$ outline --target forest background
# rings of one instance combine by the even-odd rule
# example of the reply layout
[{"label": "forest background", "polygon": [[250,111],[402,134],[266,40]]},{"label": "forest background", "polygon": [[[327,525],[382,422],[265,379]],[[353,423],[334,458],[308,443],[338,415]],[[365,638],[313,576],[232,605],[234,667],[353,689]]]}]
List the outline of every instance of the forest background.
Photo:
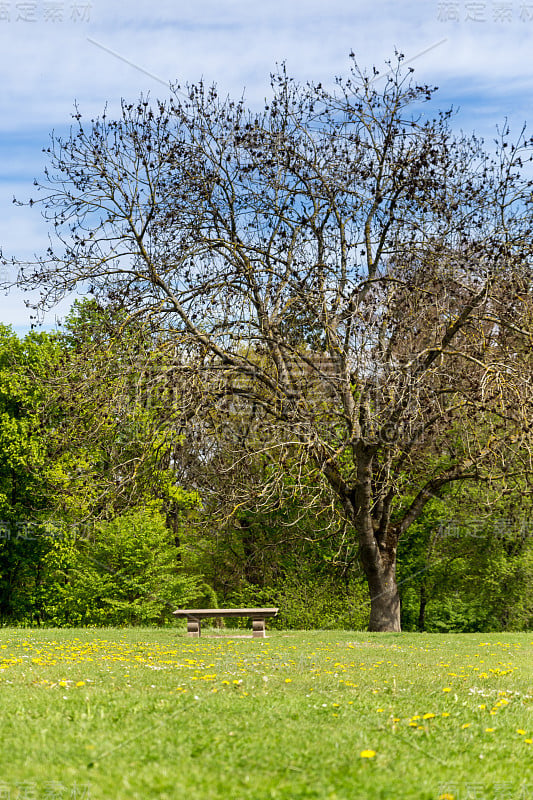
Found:
[{"label": "forest background", "polygon": [[[200,492],[182,482],[186,471],[179,431],[169,432],[168,413],[176,388],[161,367],[157,350],[139,353],[139,340],[114,337],[115,326],[107,326],[94,301],[77,303],[62,333],[31,333],[21,339],[5,326],[0,329],[0,611],[2,624],[61,626],[175,624],[171,612],[178,607],[279,605],[280,615],[271,625],[283,628],[366,628],[369,614],[368,589],[354,549],[325,498],[322,516],[311,510],[302,514],[296,494],[292,505],[266,511],[228,513],[224,473],[210,474],[211,489]],[[533,538],[530,507],[527,498],[487,496],[486,486],[451,491],[430,503],[399,549],[398,574],[403,630],[450,631],[526,630],[532,623]],[[81,402],[79,392],[92,384],[94,391]],[[70,364],[69,382],[55,377]],[[83,359],[84,373],[79,372],[84,345],[92,357]],[[91,383],[88,369],[100,380]],[[94,359],[95,345],[102,360]]]}]

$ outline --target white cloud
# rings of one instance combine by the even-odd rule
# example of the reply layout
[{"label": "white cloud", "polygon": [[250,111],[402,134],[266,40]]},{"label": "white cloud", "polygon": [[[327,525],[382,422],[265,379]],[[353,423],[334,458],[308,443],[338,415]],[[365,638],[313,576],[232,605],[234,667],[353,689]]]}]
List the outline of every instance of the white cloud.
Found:
[{"label": "white cloud", "polygon": [[[173,0],[92,3],[89,22],[70,20],[72,2],[63,3],[65,20],[44,22],[45,0],[34,0],[36,22],[15,21],[16,3],[11,1],[12,21],[0,20],[0,78],[3,88],[0,119],[2,162],[0,245],[10,254],[38,250],[46,236],[44,227],[10,206],[14,188],[24,196],[32,193],[30,176],[41,171],[40,148],[47,143],[47,131],[68,126],[76,99],[85,117],[98,115],[107,101],[111,112],[118,107],[121,96],[135,99],[141,91],[164,97],[167,89],[140,69],[166,80],[217,82],[222,91],[240,95],[244,86],[249,103],[259,104],[268,92],[269,75],[277,61],[286,60],[289,72],[299,79],[330,81],[335,74],[345,73],[349,64],[347,55],[353,48],[362,66],[382,65],[398,46],[413,63],[418,80],[440,86],[441,105],[459,104],[462,109],[459,120],[465,130],[477,129],[486,134],[508,114],[517,128],[529,113],[533,83],[533,74],[529,67],[533,19],[524,18],[523,6],[532,7],[518,0],[505,4],[403,0],[268,0],[198,0],[194,3]],[[138,65],[138,70],[90,42],[89,37]],[[511,19],[494,19],[497,7],[511,7]],[[482,21],[467,19],[474,6],[485,15]]]}]

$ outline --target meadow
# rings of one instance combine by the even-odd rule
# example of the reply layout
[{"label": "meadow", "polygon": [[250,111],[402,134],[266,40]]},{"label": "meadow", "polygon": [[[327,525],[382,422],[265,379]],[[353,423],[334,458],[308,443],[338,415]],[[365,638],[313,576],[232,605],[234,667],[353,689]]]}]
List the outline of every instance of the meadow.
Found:
[{"label": "meadow", "polygon": [[206,630],[201,639],[188,639],[182,627],[158,629],[0,629],[0,799],[7,800],[75,799],[82,800],[268,800],[391,798],[426,800],[533,800],[532,634],[375,634],[339,631],[271,631],[265,640],[245,637],[242,630]]}]

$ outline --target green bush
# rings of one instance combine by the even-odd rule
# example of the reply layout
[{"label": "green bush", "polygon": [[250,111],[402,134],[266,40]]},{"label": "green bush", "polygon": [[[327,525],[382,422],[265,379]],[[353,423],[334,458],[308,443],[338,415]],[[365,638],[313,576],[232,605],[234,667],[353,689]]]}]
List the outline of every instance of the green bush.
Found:
[{"label": "green bush", "polygon": [[[229,607],[279,607],[278,617],[269,620],[269,627],[280,629],[333,629],[356,630],[365,629],[368,623],[369,608],[364,587],[355,581],[346,584],[337,580],[330,576],[308,576],[304,579],[300,575],[288,574],[270,587],[259,587],[244,582],[238,590],[228,595],[224,602]],[[227,624],[244,625],[244,622],[237,623],[228,621]]]},{"label": "green bush", "polygon": [[201,579],[184,573],[175,544],[161,514],[151,509],[137,509],[109,521],[95,524],[88,535],[81,538],[73,536],[56,541],[45,558],[43,566],[49,576],[39,596],[42,623],[58,625],[125,625],[158,624],[173,621],[172,613],[177,607],[188,604],[203,591]]}]

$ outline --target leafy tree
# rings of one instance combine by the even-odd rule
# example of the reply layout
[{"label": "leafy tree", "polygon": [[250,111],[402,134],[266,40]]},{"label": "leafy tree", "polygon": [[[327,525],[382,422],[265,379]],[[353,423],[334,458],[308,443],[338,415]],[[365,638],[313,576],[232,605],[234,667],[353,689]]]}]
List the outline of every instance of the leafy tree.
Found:
[{"label": "leafy tree", "polygon": [[75,303],[58,340],[62,346],[59,368],[48,382],[49,408],[61,408],[61,415],[54,425],[57,468],[64,478],[57,483],[58,510],[62,515],[74,509],[76,518],[108,518],[131,508],[158,500],[163,504],[170,527],[179,527],[179,513],[199,506],[198,492],[185,490],[179,483],[179,461],[176,456],[182,440],[174,425],[179,398],[172,385],[176,354],[172,352],[143,325],[125,325],[124,314],[101,309],[94,300]]},{"label": "leafy tree", "polygon": [[[297,463],[303,476],[313,475],[320,504],[327,491],[357,545],[371,594],[370,630],[386,631],[400,628],[400,606],[396,575],[397,547],[430,500],[441,495],[450,483],[511,480],[504,467],[509,446],[517,453],[521,477],[531,475],[532,392],[531,187],[521,168],[532,146],[522,135],[514,144],[503,130],[496,156],[488,155],[477,137],[453,136],[449,127],[450,111],[426,118],[420,111],[434,90],[414,84],[400,57],[379,83],[356,66],[330,90],[319,85],[297,85],[282,71],[272,78],[272,97],[259,113],[198,84],[181,96],[177,86],[169,102],[123,103],[120,119],[100,118],[86,126],[78,112],[70,139],[53,138],[42,206],[58,237],[58,247],[21,271],[19,285],[45,287],[45,302],[52,303],[76,285],[87,287],[102,304],[118,308],[132,320],[148,320],[179,346],[187,434],[195,445],[197,463],[245,462],[255,448],[270,455],[270,478],[260,495],[265,507],[274,502],[284,474]],[[248,407],[252,436],[233,436],[232,403]],[[257,508],[258,495],[250,497],[250,508]]]},{"label": "leafy tree", "polygon": [[41,411],[46,392],[44,386],[45,377],[54,369],[58,359],[58,347],[54,338],[43,333],[32,333],[21,340],[7,326],[0,326],[0,618],[12,618],[25,613],[33,602],[32,588],[40,578],[40,563],[48,545],[40,534],[50,505],[53,488],[49,472],[47,437],[42,425]]}]

